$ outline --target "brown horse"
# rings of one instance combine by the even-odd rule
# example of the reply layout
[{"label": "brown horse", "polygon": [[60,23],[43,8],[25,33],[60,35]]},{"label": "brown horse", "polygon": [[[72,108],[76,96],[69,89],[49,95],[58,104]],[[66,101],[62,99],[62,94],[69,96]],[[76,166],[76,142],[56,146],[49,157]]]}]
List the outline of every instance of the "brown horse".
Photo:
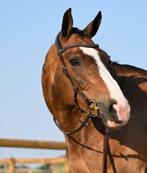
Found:
[{"label": "brown horse", "polygon": [[101,49],[91,39],[96,33],[100,25],[102,16],[100,11],[97,15],[83,30],[73,27],[73,21],[70,8],[64,14],[61,30],[56,39],[56,43],[52,45],[47,54],[43,68],[42,81],[44,98],[49,109],[53,115],[55,121],[65,135],[67,147],[67,152],[69,163],[71,173],[97,173],[102,171],[103,167],[103,137],[105,133],[105,129],[109,129],[109,158],[107,164],[107,169],[108,173],[147,173],[147,71],[139,68],[128,65],[121,65],[111,61],[107,53]]}]

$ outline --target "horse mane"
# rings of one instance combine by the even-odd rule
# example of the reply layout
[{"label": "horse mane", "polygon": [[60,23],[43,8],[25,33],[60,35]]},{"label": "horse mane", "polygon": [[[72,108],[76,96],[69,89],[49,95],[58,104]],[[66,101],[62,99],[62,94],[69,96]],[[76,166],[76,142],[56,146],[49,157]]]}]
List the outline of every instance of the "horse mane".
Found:
[{"label": "horse mane", "polygon": [[[121,66],[123,66],[128,69],[135,71],[139,73],[147,73],[147,70],[143,69],[142,68],[131,65],[125,64],[121,64]],[[118,64],[118,63],[117,62],[117,64]],[[120,64],[119,63],[119,65],[120,65]]]},{"label": "horse mane", "polygon": [[118,71],[122,71],[119,73],[123,76],[127,76],[126,75],[128,76],[141,77],[147,78],[147,70],[131,65],[125,64],[120,64],[117,62],[113,62],[115,66],[119,68],[120,70]]}]

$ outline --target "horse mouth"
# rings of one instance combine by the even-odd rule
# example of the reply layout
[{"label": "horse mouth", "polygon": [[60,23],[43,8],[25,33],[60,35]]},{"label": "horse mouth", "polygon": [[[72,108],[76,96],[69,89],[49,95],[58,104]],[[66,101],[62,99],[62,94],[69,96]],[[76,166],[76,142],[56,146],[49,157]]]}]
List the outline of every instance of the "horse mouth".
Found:
[{"label": "horse mouth", "polygon": [[128,119],[127,121],[123,120],[125,121],[121,120],[115,120],[117,119],[114,120],[110,118],[105,118],[105,117],[101,115],[100,118],[101,118],[104,125],[109,128],[117,129],[124,126],[128,123]]},{"label": "horse mouth", "polygon": [[113,120],[112,118],[105,118],[109,116],[104,116],[102,113],[100,116],[100,113],[98,117],[100,117],[101,118],[103,123],[106,127],[115,129],[116,127],[116,129],[124,126],[128,123],[117,119]]}]

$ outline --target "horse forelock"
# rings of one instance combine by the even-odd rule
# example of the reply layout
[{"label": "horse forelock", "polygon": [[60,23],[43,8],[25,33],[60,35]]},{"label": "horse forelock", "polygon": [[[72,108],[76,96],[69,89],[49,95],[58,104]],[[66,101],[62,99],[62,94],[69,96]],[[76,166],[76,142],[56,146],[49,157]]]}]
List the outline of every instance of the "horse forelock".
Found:
[{"label": "horse forelock", "polygon": [[70,36],[73,34],[78,34],[80,36],[88,36],[89,38],[88,34],[84,33],[86,32],[82,32],[84,31],[79,29],[80,28],[73,27],[70,32]]}]

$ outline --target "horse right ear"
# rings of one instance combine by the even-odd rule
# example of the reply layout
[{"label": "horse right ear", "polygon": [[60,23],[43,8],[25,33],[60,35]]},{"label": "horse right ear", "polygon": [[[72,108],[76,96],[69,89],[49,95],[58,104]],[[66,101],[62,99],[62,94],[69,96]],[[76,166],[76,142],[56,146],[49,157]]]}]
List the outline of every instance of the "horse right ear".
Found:
[{"label": "horse right ear", "polygon": [[83,33],[84,33],[90,36],[91,37],[93,37],[95,35],[99,28],[102,18],[102,16],[101,12],[102,11],[98,12],[97,16],[95,17],[93,21],[92,21],[87,25],[83,31]]},{"label": "horse right ear", "polygon": [[73,20],[71,12],[71,8],[69,8],[64,14],[62,24],[61,32],[63,37],[68,37],[70,34],[70,32],[72,28],[73,24]]}]

